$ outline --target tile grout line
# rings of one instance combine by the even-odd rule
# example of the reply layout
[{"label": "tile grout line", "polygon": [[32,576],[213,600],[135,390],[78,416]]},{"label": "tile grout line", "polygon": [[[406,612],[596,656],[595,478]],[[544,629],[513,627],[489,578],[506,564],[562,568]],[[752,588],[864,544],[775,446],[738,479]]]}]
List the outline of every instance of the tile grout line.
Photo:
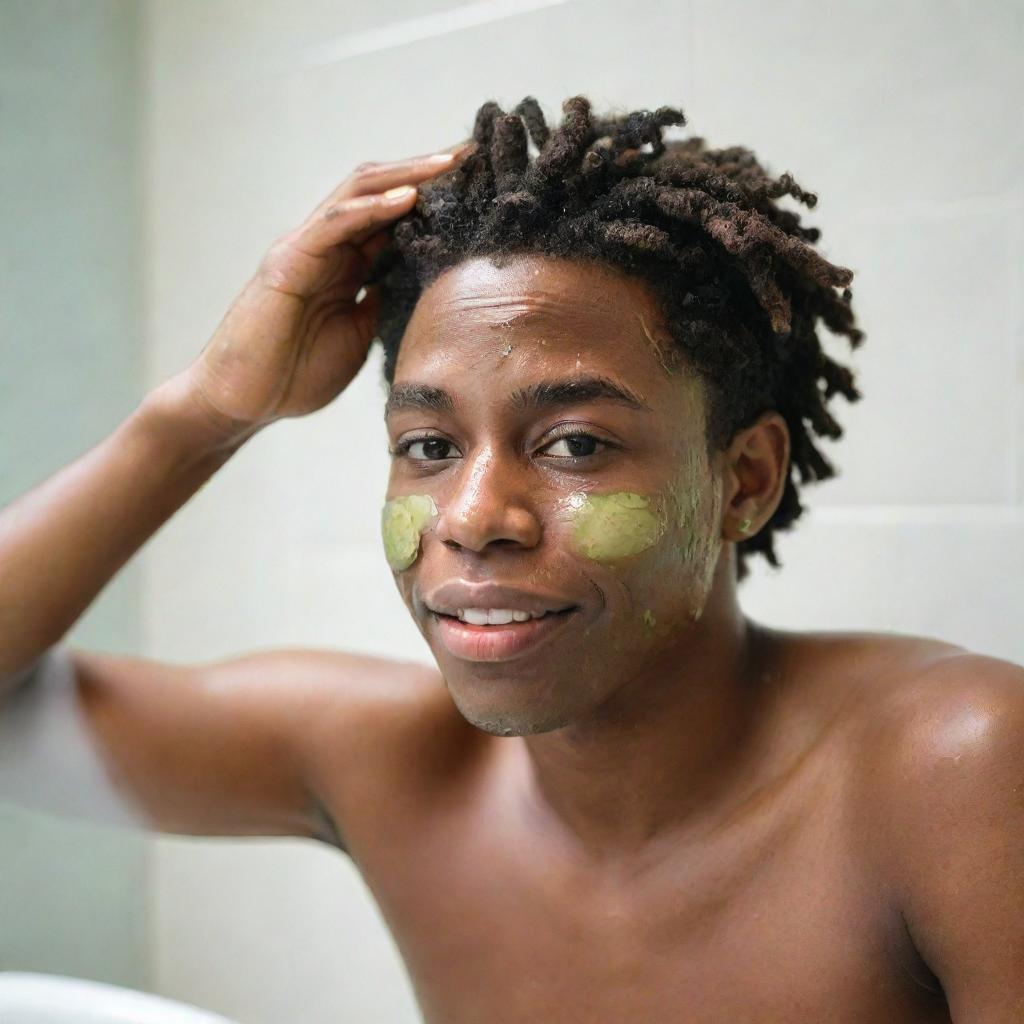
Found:
[{"label": "tile grout line", "polygon": [[807,506],[807,520],[828,524],[881,525],[923,524],[928,525],[1013,525],[1024,526],[1024,508],[1014,504],[992,504],[962,505],[953,504],[889,505],[861,505]]}]

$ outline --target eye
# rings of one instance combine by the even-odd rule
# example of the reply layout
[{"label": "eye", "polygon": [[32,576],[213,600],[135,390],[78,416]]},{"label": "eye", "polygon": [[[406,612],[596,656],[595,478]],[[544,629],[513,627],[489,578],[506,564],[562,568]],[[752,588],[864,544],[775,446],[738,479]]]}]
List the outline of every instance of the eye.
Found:
[{"label": "eye", "polygon": [[457,452],[457,448],[449,441],[439,436],[428,436],[407,439],[398,443],[389,451],[393,456],[402,455],[407,455],[412,459],[418,461],[439,461],[452,457],[451,452]]},{"label": "eye", "polygon": [[[555,457],[573,459],[584,458],[597,454],[596,446],[600,445],[604,448],[612,447],[608,442],[604,442],[590,434],[578,432],[571,434],[565,434],[549,444],[546,450]],[[554,451],[562,445],[562,452]]]},{"label": "eye", "polygon": [[[575,461],[598,455],[602,450],[617,447],[610,442],[604,441],[590,434],[578,430],[572,433],[566,432],[551,441],[541,450],[554,458]],[[453,443],[443,437],[432,435],[405,439],[389,449],[391,456],[408,456],[411,460],[420,462],[441,461],[462,455]]]}]

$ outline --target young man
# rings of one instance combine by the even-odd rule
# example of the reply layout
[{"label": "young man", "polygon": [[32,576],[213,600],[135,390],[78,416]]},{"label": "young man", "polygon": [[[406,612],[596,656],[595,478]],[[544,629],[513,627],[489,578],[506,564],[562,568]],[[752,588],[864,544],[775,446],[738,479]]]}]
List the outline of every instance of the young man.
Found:
[{"label": "young man", "polygon": [[[841,433],[825,404],[835,391],[857,398],[850,373],[822,354],[815,320],[857,343],[845,271],[810,248],[818,233],[772,202],[785,193],[814,204],[789,176],[770,180],[746,149],[705,150],[700,139],[665,146],[660,131],[684,118],[669,108],[601,120],[576,96],[553,131],[529,97],[511,115],[485,103],[469,144],[443,156],[361,166],[296,229],[277,241],[196,362],[149,395],[109,439],[5,509],[0,520],[0,669],[8,679],[7,732],[40,740],[0,747],[17,798],[39,802],[39,765],[67,775],[57,804],[170,832],[321,837],[353,857],[394,932],[427,1021],[734,1022],[1015,1022],[1024,1019],[1024,670],[929,638],[781,632],[752,622],[737,605],[744,558],[759,552],[776,564],[771,535],[799,517],[796,483],[832,474],[809,435]],[[381,523],[386,555],[403,598],[436,657],[437,667],[327,651],[279,650],[184,667],[68,648],[59,640],[119,567],[253,434],[275,420],[323,408],[357,373],[375,336],[385,345],[392,471]],[[57,723],[77,722],[81,737],[39,756]]]}]

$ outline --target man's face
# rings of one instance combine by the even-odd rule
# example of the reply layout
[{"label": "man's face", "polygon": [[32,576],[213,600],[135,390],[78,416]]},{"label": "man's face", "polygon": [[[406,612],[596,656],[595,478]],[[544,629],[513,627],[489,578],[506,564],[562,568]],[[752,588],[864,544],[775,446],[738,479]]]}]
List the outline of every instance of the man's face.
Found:
[{"label": "man's face", "polygon": [[[504,736],[543,732],[586,720],[633,679],[671,661],[697,628],[721,549],[722,485],[717,464],[705,454],[703,385],[676,358],[646,284],[602,265],[527,255],[499,268],[486,258],[467,261],[443,273],[422,293],[401,343],[387,415],[393,459],[382,522],[385,546],[400,592],[433,653],[462,715],[483,730]],[[457,618],[481,618],[465,608],[529,611],[537,618],[503,624],[474,624]]]}]

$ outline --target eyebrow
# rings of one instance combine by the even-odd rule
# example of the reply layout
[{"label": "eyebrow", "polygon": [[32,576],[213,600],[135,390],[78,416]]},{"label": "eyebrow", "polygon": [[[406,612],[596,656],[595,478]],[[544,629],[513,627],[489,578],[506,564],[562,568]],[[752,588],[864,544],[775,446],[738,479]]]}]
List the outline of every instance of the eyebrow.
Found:
[{"label": "eyebrow", "polygon": [[[511,406],[519,412],[529,409],[540,410],[552,407],[579,404],[597,400],[611,401],[639,411],[652,411],[651,407],[637,395],[624,386],[602,376],[591,375],[582,377],[559,380],[547,380],[513,391],[510,397]],[[384,409],[385,418],[401,409],[411,408],[447,412],[455,412],[455,402],[450,392],[426,384],[408,383],[394,386],[390,391]]]}]

